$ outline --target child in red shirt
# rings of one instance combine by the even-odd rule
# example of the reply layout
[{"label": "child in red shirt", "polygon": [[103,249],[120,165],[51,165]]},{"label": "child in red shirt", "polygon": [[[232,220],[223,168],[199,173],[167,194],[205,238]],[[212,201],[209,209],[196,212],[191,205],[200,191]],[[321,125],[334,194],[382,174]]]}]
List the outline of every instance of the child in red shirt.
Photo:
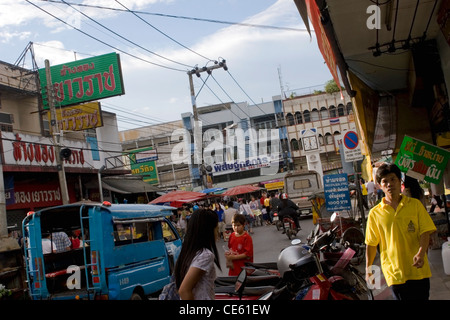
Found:
[{"label": "child in red shirt", "polygon": [[244,226],[246,221],[245,216],[237,212],[233,217],[232,221],[233,233],[230,235],[228,243],[229,251],[225,252],[225,257],[227,260],[227,265],[230,265],[230,261],[232,263],[233,267],[229,269],[229,276],[238,276],[246,262],[247,261],[253,262],[253,244],[251,236],[244,230]]}]

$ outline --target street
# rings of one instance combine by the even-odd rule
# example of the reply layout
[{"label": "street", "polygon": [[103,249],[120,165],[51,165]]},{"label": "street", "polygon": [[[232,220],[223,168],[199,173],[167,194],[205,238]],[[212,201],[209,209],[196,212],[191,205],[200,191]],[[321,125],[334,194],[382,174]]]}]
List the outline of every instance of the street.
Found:
[{"label": "street", "polygon": [[[253,240],[254,254],[254,262],[276,262],[279,254],[281,250],[289,246],[291,242],[285,234],[282,234],[282,230],[278,231],[275,225],[269,226],[261,226],[253,228],[254,234],[251,235]],[[306,238],[314,226],[312,222],[312,216],[308,216],[300,219],[300,223],[302,230],[298,233],[296,238],[300,238],[304,243]],[[224,251],[223,246],[227,247],[227,243],[220,239],[216,243],[219,254],[222,271],[216,268],[217,276],[228,276],[228,270],[225,265]]]}]

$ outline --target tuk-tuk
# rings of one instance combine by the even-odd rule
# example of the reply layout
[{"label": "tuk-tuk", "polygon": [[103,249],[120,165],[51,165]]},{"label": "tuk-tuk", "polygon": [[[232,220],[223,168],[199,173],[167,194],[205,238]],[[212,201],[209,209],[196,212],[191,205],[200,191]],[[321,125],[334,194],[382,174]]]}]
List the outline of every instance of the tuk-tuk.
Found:
[{"label": "tuk-tuk", "polygon": [[[27,278],[31,299],[82,299],[139,300],[151,295],[157,296],[164,286],[169,283],[173,268],[181,249],[181,240],[176,230],[167,217],[172,214],[173,207],[142,204],[112,204],[106,202],[102,204],[98,203],[72,204],[48,208],[32,213],[25,218],[22,223],[25,240],[24,246]],[[52,242],[59,235],[64,237],[73,235],[71,247],[49,252],[48,240]],[[48,238],[43,239],[43,234],[48,234]]]}]

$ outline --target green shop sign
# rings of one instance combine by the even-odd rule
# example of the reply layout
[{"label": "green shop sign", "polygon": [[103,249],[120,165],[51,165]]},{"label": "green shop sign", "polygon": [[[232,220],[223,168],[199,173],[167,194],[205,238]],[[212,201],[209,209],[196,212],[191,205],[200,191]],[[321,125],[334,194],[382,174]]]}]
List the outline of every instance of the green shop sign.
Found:
[{"label": "green shop sign", "polygon": [[395,164],[400,168],[400,170],[417,179],[426,181],[431,183],[438,184],[442,178],[450,155],[450,153],[446,150],[411,137],[405,135],[399,152],[396,158]]},{"label": "green shop sign", "polygon": [[[119,55],[115,53],[112,53],[50,67],[51,78],[53,85],[53,97],[57,106],[64,106],[76,104],[124,94],[124,89]],[[45,67],[38,71],[39,73],[40,83],[43,100],[44,109],[49,109],[47,90],[47,80]]]},{"label": "green shop sign", "polygon": [[158,157],[156,150],[151,147],[133,150],[128,153],[128,156],[130,160],[131,173],[135,175],[142,175],[144,181],[150,184],[156,184],[159,182],[157,169],[155,161]]}]

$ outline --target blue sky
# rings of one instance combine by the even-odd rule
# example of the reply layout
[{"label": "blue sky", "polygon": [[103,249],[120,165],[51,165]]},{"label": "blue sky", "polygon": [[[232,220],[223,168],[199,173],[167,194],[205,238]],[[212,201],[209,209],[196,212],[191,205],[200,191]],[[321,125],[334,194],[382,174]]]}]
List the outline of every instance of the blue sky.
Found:
[{"label": "blue sky", "polygon": [[[228,62],[229,74],[220,68],[212,73],[217,82],[210,78],[206,82],[214,94],[206,86],[198,93],[203,83],[194,76],[198,107],[230,101],[240,102],[246,101],[250,104],[269,101],[281,92],[278,68],[281,68],[282,84],[285,90],[293,90],[298,93],[305,92],[302,88],[323,84],[332,78],[318,49],[314,33],[311,39],[307,32],[252,27],[166,17],[146,14],[138,14],[148,25],[129,12],[117,11],[36,0],[29,1],[86,33],[125,51],[149,61],[180,70],[176,71],[159,67],[120,53],[126,95],[101,100],[103,109],[118,114],[119,130],[123,130],[156,123],[181,119],[181,113],[192,111],[186,65],[203,67],[212,64],[203,57],[214,60],[222,58]],[[0,60],[10,63],[14,63],[30,41],[34,43],[34,50],[38,66],[43,68],[45,58],[53,65],[111,52],[115,50],[77,31],[23,0],[0,0]],[[143,12],[214,20],[300,29],[304,26],[293,0],[118,0],[128,8]],[[66,3],[95,5],[112,8],[123,8],[116,0],[67,0]],[[79,13],[78,9],[94,20],[148,50],[142,49],[113,34]],[[150,51],[182,64],[177,64],[152,55]],[[25,66],[30,67],[30,55],[26,55]],[[232,77],[238,82],[245,92],[235,83]],[[186,47],[199,54],[194,54]]]}]

